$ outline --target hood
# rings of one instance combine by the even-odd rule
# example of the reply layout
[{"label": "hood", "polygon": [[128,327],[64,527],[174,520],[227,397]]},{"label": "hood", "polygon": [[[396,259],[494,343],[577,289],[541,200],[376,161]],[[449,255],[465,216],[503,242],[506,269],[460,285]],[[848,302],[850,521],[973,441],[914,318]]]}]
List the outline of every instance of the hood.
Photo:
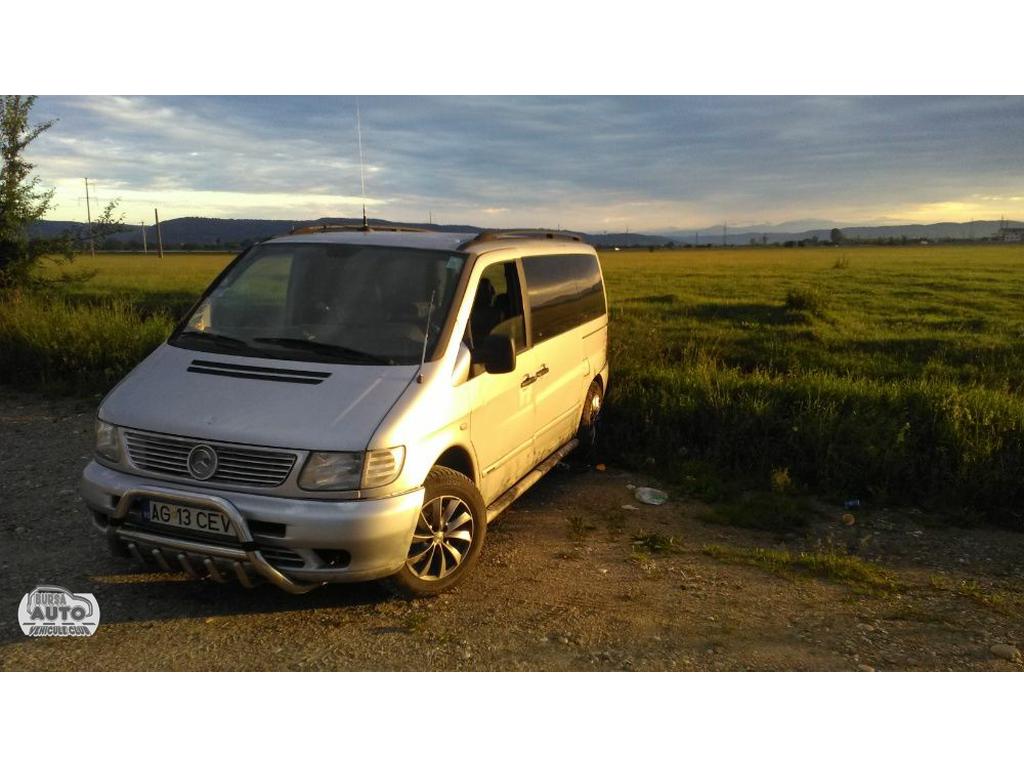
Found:
[{"label": "hood", "polygon": [[99,408],[99,418],[119,426],[195,438],[301,450],[364,450],[379,424],[416,374],[417,366],[375,366],[331,364],[224,355],[163,345],[148,357],[110,392]]}]

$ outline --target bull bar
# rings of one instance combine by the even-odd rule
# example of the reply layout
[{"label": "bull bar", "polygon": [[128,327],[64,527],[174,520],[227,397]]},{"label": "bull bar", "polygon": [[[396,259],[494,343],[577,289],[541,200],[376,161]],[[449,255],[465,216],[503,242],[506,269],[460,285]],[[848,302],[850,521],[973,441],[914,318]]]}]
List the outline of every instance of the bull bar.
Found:
[{"label": "bull bar", "polygon": [[[231,562],[231,571],[242,585],[251,588],[255,585],[246,568],[250,568],[266,581],[291,594],[304,594],[320,586],[324,582],[300,583],[290,578],[268,562],[259,550],[245,519],[231,501],[213,495],[181,491],[169,492],[165,489],[147,486],[140,486],[125,492],[118,501],[114,512],[111,516],[107,534],[113,543],[123,543],[136,558],[145,563],[145,554],[149,554],[164,571],[176,571],[167,556],[171,555],[182,571],[194,578],[208,577],[221,583],[226,580],[215,559]],[[133,503],[140,499],[182,504],[193,504],[206,508],[212,508],[226,516],[232,524],[239,547],[190,540],[124,527]],[[192,555],[198,556],[206,574],[201,573],[192,561]]]}]

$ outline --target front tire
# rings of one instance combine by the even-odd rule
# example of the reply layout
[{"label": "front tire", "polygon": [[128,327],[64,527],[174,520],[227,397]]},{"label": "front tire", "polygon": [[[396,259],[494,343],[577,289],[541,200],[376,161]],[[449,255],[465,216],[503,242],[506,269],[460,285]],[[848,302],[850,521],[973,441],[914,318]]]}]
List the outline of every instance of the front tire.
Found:
[{"label": "front tire", "polygon": [[465,578],[478,559],[486,534],[486,509],[479,491],[468,477],[454,470],[444,467],[434,467],[428,475],[425,484],[424,503],[417,521],[406,562],[400,571],[388,579],[390,586],[403,596],[416,598],[434,596],[453,587]]}]

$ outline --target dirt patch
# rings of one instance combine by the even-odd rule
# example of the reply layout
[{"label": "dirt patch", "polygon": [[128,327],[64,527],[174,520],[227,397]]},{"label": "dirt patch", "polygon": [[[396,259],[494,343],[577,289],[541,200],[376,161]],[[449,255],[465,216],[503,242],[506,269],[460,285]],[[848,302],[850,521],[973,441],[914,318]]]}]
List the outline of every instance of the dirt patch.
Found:
[{"label": "dirt patch", "polygon": [[[627,485],[661,485],[655,479],[615,469],[581,472],[559,468],[523,497],[491,529],[478,569],[456,590],[433,601],[396,601],[374,584],[329,587],[298,598],[264,587],[253,590],[142,572],[132,562],[112,558],[79,504],[76,481],[91,452],[94,402],[37,398],[4,391],[0,427],[0,483],[5,505],[0,526],[0,669],[262,670],[266,669],[691,670],[1021,669],[1021,663],[995,656],[995,644],[1024,645],[1024,535],[1001,530],[932,528],[911,511],[859,510],[853,526],[844,524],[841,511],[823,507],[808,531],[782,536],[702,522],[709,508],[673,493],[662,507],[637,503]],[[96,595],[102,610],[102,626],[90,639],[28,639],[16,624],[20,596],[42,582]],[[887,587],[864,589],[859,561]]]}]

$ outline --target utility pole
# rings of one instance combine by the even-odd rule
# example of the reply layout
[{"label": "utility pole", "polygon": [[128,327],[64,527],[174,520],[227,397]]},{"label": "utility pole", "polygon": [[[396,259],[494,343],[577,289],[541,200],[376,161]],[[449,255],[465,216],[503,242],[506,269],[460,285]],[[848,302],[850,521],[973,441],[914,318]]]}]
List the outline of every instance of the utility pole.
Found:
[{"label": "utility pole", "polygon": [[727,244],[727,224],[723,223],[723,237],[722,244],[724,248]]},{"label": "utility pole", "polygon": [[92,256],[95,257],[95,251],[93,233],[91,219],[91,209],[89,193],[89,181],[87,177],[84,178],[85,184],[87,211],[88,234],[90,245],[90,251]]},{"label": "utility pole", "polygon": [[158,210],[155,207],[154,213],[156,224],[156,230],[158,242],[158,248],[159,258],[163,258],[164,254],[163,252],[162,235],[160,225]]},{"label": "utility pole", "polygon": [[143,220],[140,225],[142,236],[142,240],[144,251],[144,255],[148,255],[148,251],[146,233],[145,224]]}]

